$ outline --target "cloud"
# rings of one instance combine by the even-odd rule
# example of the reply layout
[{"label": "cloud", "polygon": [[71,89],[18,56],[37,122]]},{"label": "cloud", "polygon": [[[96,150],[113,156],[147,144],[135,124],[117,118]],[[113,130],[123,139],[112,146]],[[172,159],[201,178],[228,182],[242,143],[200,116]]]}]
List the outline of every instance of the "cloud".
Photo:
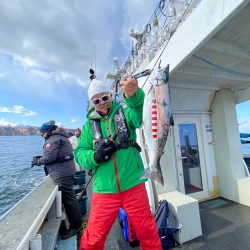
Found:
[{"label": "cloud", "polygon": [[[15,1],[11,3],[7,1],[0,1],[1,14],[0,19],[0,28],[1,52],[7,54],[14,55],[14,60],[20,63],[24,68],[45,67],[57,72],[65,72],[70,75],[74,75],[83,81],[88,79],[88,70],[90,66],[91,59],[96,55],[96,63],[99,73],[103,73],[109,69],[106,67],[108,58],[112,59],[112,46],[116,39],[112,23],[115,14],[119,18],[119,14],[118,1],[115,5],[113,1],[99,1],[98,5],[91,1],[86,2],[82,1],[69,1],[65,0],[59,1],[36,1],[29,0],[25,1]],[[100,65],[103,68],[99,71]],[[110,16],[106,15],[110,12]]]},{"label": "cloud", "polygon": [[24,116],[35,116],[38,114],[34,111],[29,111],[22,106],[18,105],[14,105],[13,107],[0,107],[0,113],[9,113],[20,114]]},{"label": "cloud", "polygon": [[[156,5],[155,1],[149,0],[146,5],[144,0],[109,0],[90,1],[76,0],[35,0],[17,0],[13,1],[0,1],[0,81],[0,90],[1,112],[8,111],[3,117],[7,119],[11,115],[16,114],[14,120],[26,118],[28,122],[38,125],[49,116],[65,122],[67,116],[67,126],[80,126],[85,118],[85,108],[87,100],[87,88],[90,82],[89,77],[89,68],[93,67],[98,78],[103,80],[106,73],[114,71],[113,57],[118,57],[122,66],[131,49],[131,37],[129,37],[129,29],[131,25],[138,31],[147,22],[153,13]],[[29,108],[18,109],[14,110],[11,106],[17,103],[22,103]],[[36,112],[31,110],[36,110],[39,115],[34,118]],[[80,117],[77,122],[76,117]]]},{"label": "cloud", "polygon": [[62,122],[56,122],[55,125],[59,127],[64,127]]},{"label": "cloud", "polygon": [[244,121],[239,122],[239,131],[243,133],[250,133],[250,121],[246,120],[242,120]]},{"label": "cloud", "polygon": [[32,111],[28,111],[24,113],[24,116],[35,116],[38,114],[36,112]]},{"label": "cloud", "polygon": [[60,72],[46,71],[39,69],[30,69],[30,73],[35,76],[37,76],[45,80],[50,80],[58,82],[56,83],[65,82],[71,82],[76,83],[82,86],[85,86],[84,82],[78,77],[74,75],[67,72]]},{"label": "cloud", "polygon": [[8,55],[12,55],[15,62],[21,65],[26,70],[43,78],[49,77],[53,77],[60,81],[62,81],[66,79],[82,86],[89,84],[89,75],[88,71],[91,65],[96,69],[98,78],[103,78],[108,71],[112,70],[113,65],[112,58],[121,54],[128,53],[131,48],[131,40],[128,35],[128,30],[131,24],[136,28],[141,29],[142,25],[146,23],[152,14],[155,6],[155,1],[149,1],[146,5],[144,0],[131,0],[127,1],[117,0],[108,1],[104,0],[97,1],[67,0],[38,0],[36,1],[30,0],[24,1],[0,1],[0,7],[1,11],[0,20],[0,42],[1,40],[0,52]]},{"label": "cloud", "polygon": [[2,118],[0,120],[0,126],[11,126],[12,127],[17,126],[17,123],[10,122]]},{"label": "cloud", "polygon": [[79,118],[71,118],[70,121],[70,123],[73,123],[71,124],[79,122]]},{"label": "cloud", "polygon": [[18,64],[19,64],[25,68],[25,69],[34,68],[32,67],[37,67],[38,65],[34,60],[28,57],[22,57],[18,55],[14,55],[13,57],[13,61]]}]

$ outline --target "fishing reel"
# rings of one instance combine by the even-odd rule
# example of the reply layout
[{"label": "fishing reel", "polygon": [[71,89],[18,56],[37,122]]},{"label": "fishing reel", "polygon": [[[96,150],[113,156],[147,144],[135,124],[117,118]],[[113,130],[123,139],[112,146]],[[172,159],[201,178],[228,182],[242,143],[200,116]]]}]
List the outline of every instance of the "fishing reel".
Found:
[{"label": "fishing reel", "polygon": [[31,168],[38,165],[39,163],[39,159],[43,156],[34,156],[32,160],[31,167]]},{"label": "fishing reel", "polygon": [[115,142],[111,139],[109,138],[107,138],[102,140],[98,143],[98,147],[102,147],[100,148],[105,149],[111,147],[116,147],[116,146]]},{"label": "fishing reel", "polygon": [[118,149],[116,144],[113,139],[108,138],[106,139],[101,140],[99,144],[97,145],[96,150],[95,157],[95,161],[98,163],[102,163],[110,160],[114,152]]}]

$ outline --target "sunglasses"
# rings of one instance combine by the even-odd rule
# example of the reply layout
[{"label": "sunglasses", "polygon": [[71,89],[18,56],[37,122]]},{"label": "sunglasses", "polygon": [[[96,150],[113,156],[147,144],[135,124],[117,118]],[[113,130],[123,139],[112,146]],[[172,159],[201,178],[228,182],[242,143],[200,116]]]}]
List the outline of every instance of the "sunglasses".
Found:
[{"label": "sunglasses", "polygon": [[90,101],[95,105],[97,105],[101,103],[102,102],[107,102],[109,99],[110,95],[108,94],[109,95],[105,95],[100,98],[94,99]]}]

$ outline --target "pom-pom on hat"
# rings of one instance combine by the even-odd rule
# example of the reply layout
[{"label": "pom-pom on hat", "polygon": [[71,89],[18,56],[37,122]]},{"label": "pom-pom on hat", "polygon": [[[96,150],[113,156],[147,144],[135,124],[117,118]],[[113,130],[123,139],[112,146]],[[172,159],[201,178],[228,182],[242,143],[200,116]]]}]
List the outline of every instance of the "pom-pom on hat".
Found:
[{"label": "pom-pom on hat", "polygon": [[52,129],[55,125],[55,121],[54,120],[50,120],[50,121],[43,123],[41,127],[40,128],[40,132],[46,132]]},{"label": "pom-pom on hat", "polygon": [[110,87],[106,84],[101,81],[94,79],[91,82],[91,83],[88,89],[88,97],[90,101],[94,95],[95,96],[96,94],[103,93],[110,93]]}]

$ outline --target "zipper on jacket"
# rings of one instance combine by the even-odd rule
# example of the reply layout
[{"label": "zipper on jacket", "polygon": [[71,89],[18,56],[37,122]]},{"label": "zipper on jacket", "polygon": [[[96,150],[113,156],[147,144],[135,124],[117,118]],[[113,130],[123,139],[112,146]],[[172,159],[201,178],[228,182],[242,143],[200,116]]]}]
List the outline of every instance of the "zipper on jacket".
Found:
[{"label": "zipper on jacket", "polygon": [[118,187],[118,192],[121,193],[121,191],[118,175],[118,171],[116,161],[116,153],[114,153],[113,157],[114,163],[114,167],[116,179],[117,189]]},{"label": "zipper on jacket", "polygon": [[[121,190],[118,176],[118,171],[116,161],[116,153],[114,152],[113,156],[114,166],[115,174],[116,182],[119,194],[120,192],[121,194]],[[106,124],[108,135],[109,138],[111,136],[110,129],[109,118],[107,119],[106,120]]]},{"label": "zipper on jacket", "polygon": [[109,138],[111,136],[110,129],[109,118],[106,119],[106,124],[108,135]]}]

